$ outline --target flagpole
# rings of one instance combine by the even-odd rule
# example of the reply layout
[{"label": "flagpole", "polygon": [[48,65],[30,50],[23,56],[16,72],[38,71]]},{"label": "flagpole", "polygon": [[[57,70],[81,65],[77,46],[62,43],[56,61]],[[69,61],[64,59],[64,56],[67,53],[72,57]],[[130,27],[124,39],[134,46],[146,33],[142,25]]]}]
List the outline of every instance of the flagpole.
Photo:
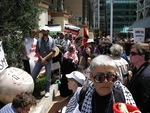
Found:
[{"label": "flagpole", "polygon": [[111,4],[110,13],[111,13],[110,18],[110,40],[112,43],[113,37],[113,4],[114,0],[111,0]]}]

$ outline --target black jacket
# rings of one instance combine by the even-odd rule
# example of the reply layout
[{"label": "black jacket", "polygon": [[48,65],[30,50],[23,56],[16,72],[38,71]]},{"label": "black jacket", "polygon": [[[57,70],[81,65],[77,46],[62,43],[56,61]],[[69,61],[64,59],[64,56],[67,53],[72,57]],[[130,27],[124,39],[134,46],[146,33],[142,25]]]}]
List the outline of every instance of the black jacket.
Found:
[{"label": "black jacket", "polygon": [[149,109],[150,105],[150,65],[147,63],[143,64],[147,66],[140,72],[141,73],[135,74],[141,69],[142,65],[139,69],[139,70],[136,71],[136,72],[130,81],[127,85],[127,86],[131,93],[136,103],[138,108],[140,109],[142,113],[150,113],[150,107]]}]

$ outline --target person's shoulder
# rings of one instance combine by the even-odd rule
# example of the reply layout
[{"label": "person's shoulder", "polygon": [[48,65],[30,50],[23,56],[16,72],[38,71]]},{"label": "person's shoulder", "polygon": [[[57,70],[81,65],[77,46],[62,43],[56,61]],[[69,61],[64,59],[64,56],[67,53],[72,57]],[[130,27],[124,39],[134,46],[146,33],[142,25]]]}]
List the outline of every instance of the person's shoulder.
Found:
[{"label": "person's shoulder", "polygon": [[147,77],[150,78],[150,73],[149,75],[150,71],[150,64],[148,64],[148,65],[145,69],[142,74],[143,74],[143,77]]},{"label": "person's shoulder", "polygon": [[128,63],[125,59],[121,57],[121,62],[126,63],[124,64],[128,64]]},{"label": "person's shoulder", "polygon": [[113,92],[115,98],[115,102],[125,102],[125,98],[123,92],[118,89],[115,89],[114,87]]},{"label": "person's shoulder", "polygon": [[33,38],[34,41],[37,41],[37,38]]},{"label": "person's shoulder", "polygon": [[29,37],[27,37],[23,38],[23,42],[22,40],[23,43],[27,43],[29,39]]},{"label": "person's shoulder", "polygon": [[125,65],[129,63],[124,59],[121,57],[120,58],[114,59],[114,61],[117,66],[121,66],[121,65],[125,64]]},{"label": "person's shoulder", "polygon": [[0,113],[16,113],[14,107],[13,108],[12,103],[10,103],[6,104],[3,108],[0,109]]}]

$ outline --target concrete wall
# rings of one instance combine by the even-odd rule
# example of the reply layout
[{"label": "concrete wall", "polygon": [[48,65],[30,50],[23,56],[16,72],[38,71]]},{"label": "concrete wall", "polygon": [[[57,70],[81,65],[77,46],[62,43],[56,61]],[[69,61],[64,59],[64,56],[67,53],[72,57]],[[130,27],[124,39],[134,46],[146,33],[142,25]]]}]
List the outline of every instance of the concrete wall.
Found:
[{"label": "concrete wall", "polygon": [[51,13],[51,17],[54,21],[52,22],[55,24],[60,24],[61,26],[62,31],[64,31],[64,28],[65,24],[68,24],[68,20],[69,14],[62,12],[54,12],[56,13]]},{"label": "concrete wall", "polygon": [[42,13],[39,17],[39,26],[40,28],[48,24],[48,18],[49,20],[48,14],[49,4],[46,2],[41,2],[39,5],[43,8],[43,12]]},{"label": "concrete wall", "polygon": [[39,20],[40,18],[39,23],[39,27],[46,26],[44,25],[48,24],[48,13],[47,9],[44,9],[43,13],[40,15]]},{"label": "concrete wall", "polygon": [[64,10],[68,10],[66,11],[71,14],[71,13],[77,17],[82,17],[82,0],[64,0]]}]

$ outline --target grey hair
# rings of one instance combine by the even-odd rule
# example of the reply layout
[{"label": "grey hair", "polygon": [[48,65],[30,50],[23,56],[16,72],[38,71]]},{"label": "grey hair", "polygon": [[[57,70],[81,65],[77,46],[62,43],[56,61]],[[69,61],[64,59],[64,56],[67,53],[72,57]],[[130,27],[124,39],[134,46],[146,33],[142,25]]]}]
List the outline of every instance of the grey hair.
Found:
[{"label": "grey hair", "polygon": [[90,67],[90,72],[93,73],[95,67],[98,66],[108,66],[114,68],[115,72],[116,70],[116,65],[114,61],[110,56],[106,55],[100,55],[96,57],[91,61],[90,65],[89,69]]},{"label": "grey hair", "polygon": [[120,57],[123,52],[123,47],[121,45],[117,44],[113,44],[110,48],[111,54],[117,57]]}]

